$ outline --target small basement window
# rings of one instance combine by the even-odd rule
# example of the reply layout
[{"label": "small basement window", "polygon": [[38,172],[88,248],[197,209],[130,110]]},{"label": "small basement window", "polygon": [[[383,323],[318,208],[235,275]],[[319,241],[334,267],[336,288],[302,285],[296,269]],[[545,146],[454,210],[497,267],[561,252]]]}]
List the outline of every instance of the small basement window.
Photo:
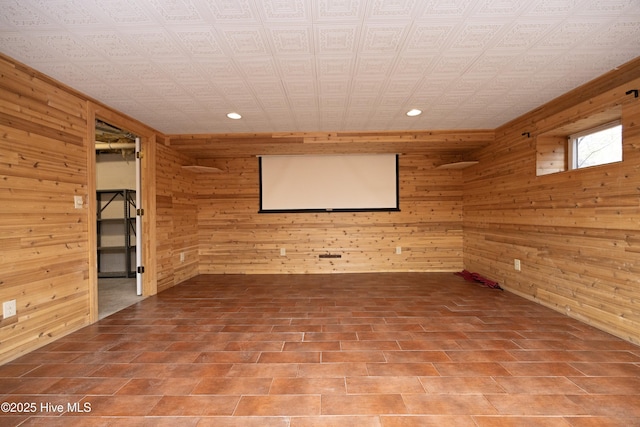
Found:
[{"label": "small basement window", "polygon": [[614,121],[603,125],[576,133],[569,136],[568,165],[570,169],[577,169],[622,161],[622,126],[620,121]]}]

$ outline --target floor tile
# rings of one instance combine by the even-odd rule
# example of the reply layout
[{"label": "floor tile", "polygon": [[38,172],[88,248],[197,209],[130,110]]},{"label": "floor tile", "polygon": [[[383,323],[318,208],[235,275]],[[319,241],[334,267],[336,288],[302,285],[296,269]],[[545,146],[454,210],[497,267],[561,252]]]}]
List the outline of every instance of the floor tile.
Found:
[{"label": "floor tile", "polygon": [[320,415],[321,401],[320,395],[271,395],[267,396],[243,396],[237,406],[234,415],[239,416],[281,416],[286,415],[290,416],[297,415]]},{"label": "floor tile", "polygon": [[165,396],[161,398],[149,413],[150,416],[199,416],[222,415],[232,415],[238,403],[239,396],[198,396],[188,395],[186,396]]},{"label": "floor tile", "polygon": [[407,412],[404,402],[400,394],[384,394],[354,395],[351,394],[347,395],[322,395],[322,415],[374,414],[402,414]]},{"label": "floor tile", "polygon": [[305,394],[309,395],[324,394],[346,394],[345,379],[341,377],[338,378],[275,378],[269,391],[270,394]]},{"label": "floor tile", "polygon": [[485,415],[498,413],[493,405],[482,395],[450,395],[412,394],[403,394],[403,398],[407,408],[408,413],[417,414],[448,415]]},{"label": "floor tile", "polygon": [[380,273],[327,275],[201,275],[125,309],[0,367],[0,399],[4,402],[30,402],[47,405],[90,404],[91,413],[0,414],[0,425],[54,426],[235,427],[329,427],[349,425],[366,427],[493,426],[640,427],[640,347],[512,294],[475,286],[450,273]]},{"label": "floor tile", "polygon": [[347,392],[351,394],[378,394],[411,393],[424,393],[425,391],[418,377],[373,377],[369,376],[365,377],[350,377],[346,378],[346,382]]}]

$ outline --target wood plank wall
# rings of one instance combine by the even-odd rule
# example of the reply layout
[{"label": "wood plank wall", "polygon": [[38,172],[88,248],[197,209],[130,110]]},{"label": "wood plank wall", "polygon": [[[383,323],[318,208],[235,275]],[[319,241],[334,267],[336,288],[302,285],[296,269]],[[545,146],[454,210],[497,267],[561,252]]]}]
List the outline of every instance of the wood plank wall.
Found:
[{"label": "wood plank wall", "polygon": [[[193,160],[159,143],[156,147],[156,162],[157,167],[156,182],[156,247],[157,287],[159,292],[173,286],[198,274],[199,257],[198,252],[198,220],[197,216],[198,208],[195,193],[197,175],[181,167],[185,165],[193,164]],[[185,261],[180,261],[182,252]]]},{"label": "wood plank wall", "polygon": [[[87,101],[67,89],[26,67],[14,63],[7,58],[0,56],[0,301],[17,300],[17,315],[0,320],[0,362],[10,359],[47,343],[89,322],[89,307],[88,270],[90,254],[88,250],[87,175]],[[74,209],[75,195],[83,197],[85,205],[82,209]]]},{"label": "wood plank wall", "polygon": [[[200,174],[198,182],[198,222],[200,249],[200,273],[313,273],[344,272],[441,271],[459,271],[462,267],[462,172],[458,170],[438,170],[435,165],[445,163],[450,157],[437,154],[407,154],[399,157],[400,193],[400,212],[258,214],[259,198],[258,158],[254,157],[241,157],[229,159],[217,163],[222,173]],[[341,258],[319,259],[320,254],[340,255]],[[281,256],[280,249],[286,250],[286,256]],[[401,253],[396,255],[396,247],[401,247]]]},{"label": "wood plank wall", "polygon": [[[635,61],[631,66],[604,76],[576,90],[497,130],[495,143],[476,153],[480,164],[465,171],[464,200],[464,263],[467,269],[478,272],[498,281],[509,290],[636,343],[640,343],[640,201],[640,99],[625,94],[627,90],[640,88],[640,61]],[[623,127],[623,162],[538,176],[536,139],[538,134],[544,134],[572,123],[587,123],[588,119],[616,109],[620,111]],[[521,272],[514,270],[514,259],[521,259]],[[548,148],[548,141],[542,138],[543,149]],[[530,138],[523,134],[530,131]]]}]

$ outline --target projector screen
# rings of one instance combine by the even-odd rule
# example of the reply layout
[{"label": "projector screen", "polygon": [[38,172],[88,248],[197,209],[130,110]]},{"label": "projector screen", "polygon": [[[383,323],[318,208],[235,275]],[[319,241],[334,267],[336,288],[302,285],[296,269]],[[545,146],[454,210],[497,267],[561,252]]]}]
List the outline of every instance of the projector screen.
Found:
[{"label": "projector screen", "polygon": [[348,211],[399,211],[398,158],[397,154],[359,154],[357,155],[276,155],[260,156],[260,212]]}]

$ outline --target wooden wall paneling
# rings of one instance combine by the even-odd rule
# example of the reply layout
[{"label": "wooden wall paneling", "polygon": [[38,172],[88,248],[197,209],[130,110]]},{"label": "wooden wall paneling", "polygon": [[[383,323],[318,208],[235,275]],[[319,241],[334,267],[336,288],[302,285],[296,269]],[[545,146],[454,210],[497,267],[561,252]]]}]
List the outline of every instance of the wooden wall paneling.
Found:
[{"label": "wooden wall paneling", "polygon": [[86,151],[87,173],[87,198],[91,200],[86,200],[87,216],[87,233],[88,273],[87,278],[89,314],[89,322],[93,323],[99,320],[100,315],[99,310],[98,277],[98,247],[97,234],[98,226],[96,221],[97,217],[98,208],[95,195],[97,191],[96,153],[95,151],[96,131],[95,127],[96,117],[96,109],[93,103],[87,102]]},{"label": "wooden wall paneling", "polygon": [[[640,233],[640,166],[638,120],[640,116],[640,102],[623,95],[630,85],[636,85],[640,64],[634,64],[635,72],[623,71],[629,83],[612,76],[610,82],[619,82],[617,87],[603,79],[559,99],[497,130],[496,143],[475,152],[483,168],[473,167],[465,170],[464,205],[464,260],[466,268],[496,280],[509,290],[636,343],[640,343],[640,312],[637,303],[640,293],[637,264],[637,244]],[[578,170],[536,176],[535,138],[522,137],[524,131],[553,133],[554,126],[561,127],[571,124],[588,122],[590,113],[602,118],[613,105],[622,117],[624,153],[622,162]],[[521,259],[521,271],[514,271],[514,258]]]},{"label": "wooden wall paneling", "polygon": [[328,132],[304,133],[217,134],[205,135],[173,135],[169,137],[171,147],[198,160],[244,157],[259,155],[276,154],[290,155],[295,154],[333,154],[384,153],[455,153],[459,154],[485,146],[495,139],[493,130],[459,130],[453,131],[436,131],[345,132],[334,133]]},{"label": "wooden wall paneling", "polygon": [[[242,157],[218,163],[225,172],[218,174],[201,174],[198,181],[199,239],[201,251],[200,273],[307,273],[397,271],[456,271],[462,268],[462,173],[458,171],[436,170],[434,166],[450,159],[446,156],[404,155],[400,157],[400,212],[356,212],[259,214],[258,161],[255,157]],[[341,255],[341,258],[320,259],[323,254]],[[395,254],[397,245],[403,249],[401,254]],[[286,252],[286,256],[279,255],[282,247]]]},{"label": "wooden wall paneling", "polygon": [[567,170],[567,138],[563,136],[547,136],[539,135],[536,139],[536,146],[537,156],[536,160],[537,176],[544,175],[553,173],[562,172]]},{"label": "wooden wall paneling", "polygon": [[58,83],[6,58],[0,57],[0,176],[0,236],[0,257],[3,261],[0,267],[0,301],[17,300],[17,315],[0,321],[0,362],[9,360],[72,331],[89,322],[88,255],[88,228],[86,207],[75,210],[73,196],[80,195],[86,202],[87,192],[87,111],[86,100]]},{"label": "wooden wall paneling", "polygon": [[[158,291],[162,291],[198,274],[199,259],[198,250],[198,231],[197,212],[198,208],[194,190],[197,178],[203,175],[182,169],[183,165],[192,164],[194,160],[162,144],[156,144],[156,151],[155,211],[156,217],[156,234],[155,245],[157,268],[157,283]],[[184,261],[180,261],[181,252],[184,256]]]}]

